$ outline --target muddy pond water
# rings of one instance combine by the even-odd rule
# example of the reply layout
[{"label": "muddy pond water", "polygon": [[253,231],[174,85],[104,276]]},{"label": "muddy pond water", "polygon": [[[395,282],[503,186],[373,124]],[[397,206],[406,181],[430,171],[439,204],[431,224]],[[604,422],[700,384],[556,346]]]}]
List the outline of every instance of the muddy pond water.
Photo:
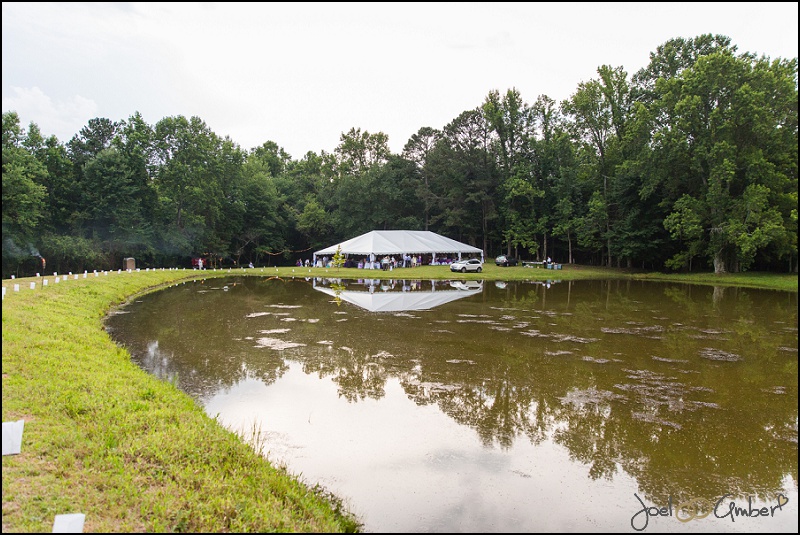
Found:
[{"label": "muddy pond water", "polygon": [[250,439],[271,459],[313,486],[318,483],[339,496],[370,532],[523,532],[527,531],[798,532],[798,293],[635,281],[495,282],[240,277],[191,281],[138,298],[111,313],[105,326],[141,367],[185,391],[224,425]]}]

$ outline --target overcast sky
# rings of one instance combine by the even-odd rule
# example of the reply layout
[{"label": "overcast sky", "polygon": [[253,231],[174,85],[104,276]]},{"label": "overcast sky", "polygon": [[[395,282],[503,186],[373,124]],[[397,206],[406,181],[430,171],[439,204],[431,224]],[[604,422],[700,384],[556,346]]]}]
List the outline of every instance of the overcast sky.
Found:
[{"label": "overcast sky", "polygon": [[462,112],[480,106],[490,91],[516,88],[529,105],[543,94],[559,102],[571,96],[580,82],[595,78],[599,65],[621,66],[631,75],[648,63],[650,53],[672,37],[692,38],[705,33],[727,35],[740,51],[784,59],[798,57],[798,3],[327,3],[2,3],[2,112],[17,111],[24,129],[34,121],[44,134],[66,142],[94,117],[125,121],[138,110],[150,126],[167,116],[199,116],[217,136],[228,136],[246,150],[273,140],[297,160],[309,152],[334,151],[342,133],[354,128],[387,134],[391,151],[397,154],[420,127],[442,128]]}]

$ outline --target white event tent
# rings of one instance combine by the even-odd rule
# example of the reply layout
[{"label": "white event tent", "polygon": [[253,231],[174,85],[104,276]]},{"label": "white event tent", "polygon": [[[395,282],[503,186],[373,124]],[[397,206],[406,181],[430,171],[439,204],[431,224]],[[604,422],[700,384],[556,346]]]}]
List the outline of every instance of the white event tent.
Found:
[{"label": "white event tent", "polygon": [[462,254],[480,254],[482,263],[484,259],[483,250],[457,241],[430,231],[398,230],[376,230],[364,234],[313,253],[314,265],[318,256],[326,256],[332,257],[340,246],[343,255],[361,255],[370,257],[373,261],[379,255],[431,254],[435,260],[437,254],[457,254],[460,260]]}]

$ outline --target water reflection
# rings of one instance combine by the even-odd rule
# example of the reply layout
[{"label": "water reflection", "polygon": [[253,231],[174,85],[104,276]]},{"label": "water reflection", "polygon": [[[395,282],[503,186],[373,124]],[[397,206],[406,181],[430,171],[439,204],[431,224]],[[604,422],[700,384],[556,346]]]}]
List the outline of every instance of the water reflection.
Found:
[{"label": "water reflection", "polygon": [[340,279],[314,278],[313,283],[314,289],[332,296],[338,303],[342,300],[353,304],[371,312],[392,312],[428,310],[455,300],[481,293],[483,288],[483,281],[441,281],[360,279],[349,281]]},{"label": "water reflection", "polygon": [[[786,507],[770,519],[685,524],[653,519],[649,528],[663,531],[712,529],[754,531],[797,530],[797,294],[789,293],[616,281],[482,284],[480,289],[453,289],[447,281],[403,291],[409,281],[386,282],[242,279],[193,282],[145,297],[127,307],[128,314],[109,317],[108,328],[146,370],[172,380],[232,427],[245,423],[240,418],[262,418],[274,445],[283,444],[290,468],[329,482],[365,509],[368,529],[410,531],[595,530],[628,529],[631,515],[637,511],[634,492],[651,504],[719,497],[727,493],[772,503],[781,493],[791,498]],[[435,307],[378,313],[344,293],[373,295],[425,293],[462,296]],[[385,489],[406,486],[440,504],[436,514],[405,510],[404,518],[380,503],[391,500]],[[476,496],[439,478],[441,466],[457,458],[459,474],[470,473],[486,495]],[[564,522],[519,513],[531,504],[531,492],[541,493],[541,505]],[[399,464],[395,447],[384,440],[388,435],[417,453]],[[549,495],[554,487],[583,503],[577,518],[568,498]],[[439,480],[443,497],[419,489]],[[360,456],[347,455],[358,435]],[[378,470],[384,477],[379,483],[369,478]],[[305,435],[324,426],[323,435]],[[503,494],[498,504],[488,495]],[[443,517],[446,504],[456,508]]]}]

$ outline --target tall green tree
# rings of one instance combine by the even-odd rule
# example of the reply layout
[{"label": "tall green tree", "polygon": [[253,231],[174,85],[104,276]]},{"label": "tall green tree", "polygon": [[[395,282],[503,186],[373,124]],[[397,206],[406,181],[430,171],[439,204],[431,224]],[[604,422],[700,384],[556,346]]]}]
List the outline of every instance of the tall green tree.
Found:
[{"label": "tall green tree", "polygon": [[87,237],[100,243],[102,248],[108,256],[107,267],[122,266],[122,258],[129,255],[134,256],[151,255],[152,227],[149,215],[142,210],[142,201],[148,197],[142,190],[142,185],[136,176],[137,170],[129,165],[130,161],[119,149],[113,147],[102,151],[85,165],[82,185],[85,204],[84,214]]},{"label": "tall green tree", "polygon": [[431,179],[428,167],[428,159],[442,135],[440,131],[429,127],[423,127],[408,140],[403,150],[403,157],[413,162],[417,166],[419,182],[416,188],[416,193],[422,204],[424,224],[423,230],[429,230],[430,220],[430,214],[436,200],[430,184]]},{"label": "tall green tree", "polygon": [[335,211],[335,190],[337,185],[331,169],[327,166],[325,154],[319,155],[309,151],[301,160],[292,162],[285,176],[286,188],[281,189],[286,197],[286,208],[292,207],[296,222],[296,228],[299,236],[292,240],[298,250],[305,251],[326,246],[338,239],[338,234],[334,232],[333,215]]},{"label": "tall green tree", "polygon": [[383,173],[383,169],[387,164],[391,155],[388,145],[388,138],[382,131],[374,134],[354,128],[342,134],[340,143],[334,151],[332,165],[334,173],[332,190],[335,207],[331,210],[333,225],[339,232],[339,237],[350,236],[377,229],[394,228],[389,213],[389,204],[395,195],[395,188],[387,178],[393,175]]},{"label": "tall green tree", "polygon": [[42,232],[60,234],[81,232],[80,220],[79,216],[82,205],[82,188],[75,175],[75,167],[69,156],[66,146],[58,141],[55,136],[49,136],[38,146],[32,152],[36,159],[44,165],[48,172],[43,178],[42,184],[47,190],[46,210],[42,222]]},{"label": "tall green tree", "polygon": [[543,237],[541,249],[536,249],[537,257],[556,256],[553,247],[548,245],[547,235],[566,240],[568,262],[573,263],[573,244],[583,202],[580,196],[580,190],[577,184],[575,150],[569,135],[564,118],[556,102],[545,95],[541,95],[533,105],[532,112],[539,136],[531,142],[532,173],[537,187],[541,194],[536,201],[534,213],[538,215],[537,233]]},{"label": "tall green tree", "polygon": [[371,168],[386,162],[391,152],[388,146],[388,136],[382,132],[372,134],[355,127],[341,135],[339,144],[335,150],[339,176],[348,175],[361,175]]},{"label": "tall green tree", "polygon": [[[732,43],[730,38],[723,35],[703,34],[693,38],[685,38],[679,37],[671,39],[660,45],[649,56],[650,60],[647,66],[636,72],[632,77],[634,89],[633,100],[650,105],[659,99],[659,93],[656,89],[656,85],[659,80],[670,80],[678,77],[687,69],[692,67],[699,58],[716,52],[727,51],[735,53],[737,49]],[[662,119],[668,119],[668,115]]]},{"label": "tall green tree", "polygon": [[[701,251],[717,273],[747,269],[753,264],[757,252],[773,246],[783,247],[783,254],[796,255],[796,226],[792,223],[789,203],[797,191],[797,60],[771,60],[744,54],[736,57],[729,49],[701,57],[678,77],[657,83],[661,105],[667,107],[673,120],[669,126],[660,129],[658,150],[665,151],[671,159],[680,161],[683,174],[676,179],[690,187],[673,186],[672,191],[681,192],[664,224],[673,235],[687,235],[687,226],[680,221],[700,221],[701,232],[692,232],[685,246],[688,251]],[[673,262],[689,255],[683,250]]]},{"label": "tall green tree", "polygon": [[47,170],[22,144],[25,134],[19,123],[19,116],[14,112],[5,112],[2,121],[2,215],[3,269],[4,273],[10,273],[17,264],[38,254],[34,245],[40,220],[44,217],[46,190],[41,184],[47,175]]},{"label": "tall green tree", "polygon": [[88,121],[87,125],[82,128],[67,144],[69,155],[75,167],[76,176],[79,181],[82,176],[83,167],[93,158],[97,156],[102,150],[109,148],[117,133],[120,123],[112,121],[106,118],[93,118]]},{"label": "tall green tree", "polygon": [[589,210],[591,216],[583,222],[583,243],[594,247],[597,252],[601,243],[605,246],[605,257],[608,266],[612,266],[615,254],[621,254],[620,239],[616,235],[618,222],[625,219],[624,205],[618,196],[625,191],[626,184],[617,177],[618,166],[624,161],[623,144],[630,108],[630,91],[626,73],[621,67],[615,68],[603,64],[598,70],[599,78],[580,83],[576,92],[562,104],[562,110],[572,119],[571,130],[580,146],[584,168],[582,174],[588,182],[587,186],[593,192]]},{"label": "tall green tree", "polygon": [[374,191],[372,199],[376,214],[376,228],[389,229],[402,229],[419,230],[423,228],[424,211],[423,205],[418,196],[418,186],[422,181],[419,168],[412,162],[399,156],[391,155],[385,165],[373,168],[371,172],[374,176]]},{"label": "tall green tree", "polygon": [[284,250],[288,245],[286,230],[290,223],[285,209],[286,201],[285,193],[280,190],[278,177],[273,176],[273,172],[283,173],[283,164],[274,165],[281,161],[274,158],[280,151],[269,150],[266,144],[259,148],[267,150],[251,150],[242,166],[242,202],[244,206],[243,226],[234,236],[233,251],[239,261],[243,256],[259,265],[264,258],[271,262],[271,254]]},{"label": "tall green tree", "polygon": [[442,136],[429,156],[428,166],[431,172],[431,189],[437,201],[430,218],[432,230],[487,250],[489,246],[491,223],[497,216],[496,206],[497,186],[496,158],[492,152],[492,133],[480,108],[463,112],[443,129]]},{"label": "tall green tree", "polygon": [[158,211],[161,231],[160,248],[170,254],[185,256],[196,254],[211,254],[218,258],[229,252],[219,249],[223,246],[214,231],[217,221],[224,217],[224,196],[220,186],[217,165],[221,141],[199,117],[166,117],[155,125],[154,144],[158,165],[154,181],[159,201]]},{"label": "tall green tree", "polygon": [[517,89],[513,87],[501,96],[498,90],[491,91],[484,100],[482,111],[489,127],[494,134],[494,154],[498,155],[497,168],[499,172],[498,181],[498,192],[502,200],[499,204],[500,223],[508,255],[516,246],[521,246],[532,252],[537,250],[537,234],[546,224],[541,213],[536,213],[537,201],[545,195],[534,175],[531,158],[531,146],[535,142],[534,119],[531,108],[525,103]]}]

